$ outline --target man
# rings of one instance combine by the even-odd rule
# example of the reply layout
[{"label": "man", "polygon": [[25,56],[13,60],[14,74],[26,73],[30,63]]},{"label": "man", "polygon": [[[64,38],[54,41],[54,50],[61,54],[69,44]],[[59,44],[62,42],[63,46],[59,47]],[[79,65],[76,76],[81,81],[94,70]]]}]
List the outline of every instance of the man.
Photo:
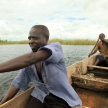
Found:
[{"label": "man", "polygon": [[24,90],[26,89],[28,84],[31,81],[38,85],[34,88],[34,89],[31,94],[31,97],[28,103],[27,108],[70,108],[70,106],[80,106],[82,103],[78,96],[68,81],[67,72],[64,59],[63,53],[61,45],[57,42],[49,44],[48,45],[49,35],[49,31],[47,27],[43,25],[36,25],[32,27],[29,33],[28,40],[29,38],[29,44],[32,50],[32,52],[13,59],[4,63],[0,64],[0,72],[14,71],[15,70],[21,69],[17,76],[16,76],[12,82],[12,84],[9,89],[6,95],[1,102],[1,104],[14,97],[19,90],[20,89]]},{"label": "man", "polygon": [[[96,66],[97,65],[105,62],[105,63],[108,67],[108,40],[104,38],[106,37],[105,36],[102,32],[100,35],[99,33],[99,38],[100,40],[97,44],[92,53],[91,53],[87,56],[89,57],[94,54],[98,51],[100,52],[100,54],[96,56],[96,60],[94,64]],[[91,70],[92,70],[92,69],[91,68]]]}]

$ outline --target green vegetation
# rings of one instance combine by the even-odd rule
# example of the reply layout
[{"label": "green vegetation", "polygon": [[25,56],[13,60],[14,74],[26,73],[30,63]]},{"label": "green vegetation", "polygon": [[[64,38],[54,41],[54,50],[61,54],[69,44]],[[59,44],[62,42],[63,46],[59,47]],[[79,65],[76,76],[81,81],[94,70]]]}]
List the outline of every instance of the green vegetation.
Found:
[{"label": "green vegetation", "polygon": [[[97,42],[94,40],[84,39],[80,39],[68,40],[56,39],[52,39],[48,41],[50,42],[48,43],[55,42],[59,42],[64,45],[93,45]],[[0,45],[5,44],[28,44],[28,41],[27,40],[23,41],[10,41],[4,40],[0,40]]]},{"label": "green vegetation", "polygon": [[59,42],[64,45],[93,45],[97,42],[94,40],[85,39],[81,39],[67,40],[57,39],[53,39],[48,41],[50,42],[48,43],[53,42]]},{"label": "green vegetation", "polygon": [[9,44],[27,44],[29,42],[27,41],[10,41],[4,40],[0,40],[0,45]]}]

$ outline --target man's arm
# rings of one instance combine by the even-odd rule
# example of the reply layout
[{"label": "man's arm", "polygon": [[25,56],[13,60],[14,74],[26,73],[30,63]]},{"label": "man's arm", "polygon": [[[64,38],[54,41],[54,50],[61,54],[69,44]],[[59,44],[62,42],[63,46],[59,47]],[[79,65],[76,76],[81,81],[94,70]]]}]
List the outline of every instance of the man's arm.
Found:
[{"label": "man's arm", "polygon": [[97,51],[99,47],[99,41],[96,46],[93,51],[94,52],[92,52],[87,56],[89,57],[97,52]]},{"label": "man's arm", "polygon": [[33,53],[23,55],[15,58],[4,63],[0,64],[0,73],[6,72],[13,71],[26,67],[40,61],[42,61],[46,60],[49,56],[50,58],[51,52],[47,50],[40,50],[40,51]]},{"label": "man's arm", "polygon": [[93,52],[88,55],[88,57],[89,57],[97,52],[97,50],[94,50]]},{"label": "man's arm", "polygon": [[5,96],[0,103],[0,105],[4,103],[12,98],[16,95],[19,90],[19,89],[14,86],[11,85]]}]

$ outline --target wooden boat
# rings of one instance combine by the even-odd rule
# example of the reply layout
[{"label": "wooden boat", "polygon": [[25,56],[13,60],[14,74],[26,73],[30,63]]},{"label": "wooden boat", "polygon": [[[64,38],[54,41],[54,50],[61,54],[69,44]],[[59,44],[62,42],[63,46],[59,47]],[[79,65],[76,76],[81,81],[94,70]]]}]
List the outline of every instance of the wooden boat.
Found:
[{"label": "wooden boat", "polygon": [[[94,56],[89,58],[88,58],[81,61],[75,63],[67,67],[68,73],[68,78],[70,83],[74,88],[78,94],[81,99],[83,103],[83,106],[79,107],[74,107],[77,108],[108,108],[108,81],[107,72],[108,68],[104,67],[96,66],[92,66],[92,65],[94,62],[96,57]],[[5,103],[1,105],[0,104],[0,108],[26,108],[26,105],[29,99],[31,93],[34,87],[33,87],[16,96],[12,99]],[[93,71],[89,71],[89,75],[88,72],[88,68],[89,68],[92,67],[94,68]],[[104,75],[103,73],[104,71]]]},{"label": "wooden boat", "polygon": [[[95,56],[88,58],[78,62],[68,67],[67,66],[68,72],[68,76],[70,83],[70,85],[71,83],[80,97],[82,101],[84,106],[87,106],[91,108],[108,108],[108,69],[107,67],[97,66],[93,66],[94,62],[95,62],[96,58]],[[92,67],[94,69],[91,71],[87,69]]]}]

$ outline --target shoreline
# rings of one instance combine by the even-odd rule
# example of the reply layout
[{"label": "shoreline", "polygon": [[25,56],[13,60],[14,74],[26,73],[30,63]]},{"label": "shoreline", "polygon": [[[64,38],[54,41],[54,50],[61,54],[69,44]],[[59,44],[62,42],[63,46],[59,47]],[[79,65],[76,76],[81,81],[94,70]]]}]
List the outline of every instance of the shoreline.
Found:
[{"label": "shoreline", "polygon": [[[63,45],[95,45],[96,41],[95,40],[83,39],[76,39],[70,40],[56,39],[52,39],[48,41],[50,42],[48,43],[54,42],[58,42]],[[5,40],[7,41],[1,40],[0,41],[0,45],[10,45],[23,44],[28,44],[28,41],[27,40],[21,41],[9,41]]]}]

